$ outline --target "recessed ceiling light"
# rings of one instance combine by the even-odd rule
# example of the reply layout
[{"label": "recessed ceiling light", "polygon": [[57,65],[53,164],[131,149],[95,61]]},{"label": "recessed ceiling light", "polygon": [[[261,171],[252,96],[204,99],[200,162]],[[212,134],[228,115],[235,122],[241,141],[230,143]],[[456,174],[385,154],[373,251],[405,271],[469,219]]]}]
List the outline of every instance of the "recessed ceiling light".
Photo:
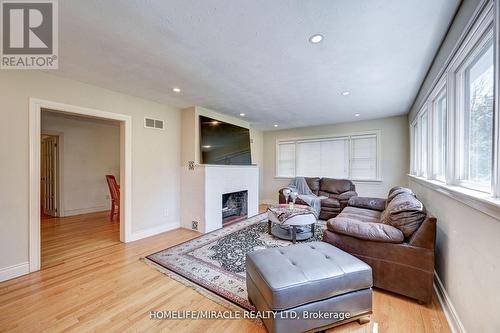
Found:
[{"label": "recessed ceiling light", "polygon": [[215,120],[211,122],[213,126],[214,125],[218,125],[219,123],[220,122]]},{"label": "recessed ceiling light", "polygon": [[275,124],[272,126],[277,127],[278,127],[278,124]]},{"label": "recessed ceiling light", "polygon": [[176,93],[180,93],[181,91],[181,89],[176,87],[172,88],[172,91]]},{"label": "recessed ceiling light", "polygon": [[357,113],[353,115],[356,117],[359,117],[360,115],[361,114]]},{"label": "recessed ceiling light", "polygon": [[312,36],[309,39],[310,42],[314,44],[320,43],[323,39],[323,36],[320,34],[316,34]]},{"label": "recessed ceiling light", "polygon": [[245,113],[240,113],[239,115],[242,117],[246,116],[245,115]]},{"label": "recessed ceiling light", "polygon": [[206,148],[207,149],[211,148],[211,145],[203,145],[202,148]]},{"label": "recessed ceiling light", "polygon": [[346,96],[350,94],[350,92],[349,91],[345,91],[341,93],[343,94],[341,95]]}]

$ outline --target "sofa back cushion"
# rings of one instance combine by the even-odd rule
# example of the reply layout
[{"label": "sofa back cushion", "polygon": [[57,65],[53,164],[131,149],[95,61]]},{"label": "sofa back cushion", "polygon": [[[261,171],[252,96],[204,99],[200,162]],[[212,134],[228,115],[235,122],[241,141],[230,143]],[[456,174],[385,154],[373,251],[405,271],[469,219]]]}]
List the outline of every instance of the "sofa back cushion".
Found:
[{"label": "sofa back cushion", "polygon": [[320,182],[320,194],[323,193],[322,195],[333,194],[340,194],[346,192],[355,190],[354,184],[350,180],[342,179],[322,178]]},{"label": "sofa back cushion", "polygon": [[403,192],[392,198],[381,215],[381,223],[390,225],[402,231],[406,238],[410,237],[420,226],[426,216],[426,212],[422,203],[415,197],[413,193]]},{"label": "sofa back cushion", "polygon": [[385,204],[386,208],[393,199],[400,194],[403,193],[411,194],[411,195],[415,196],[415,195],[411,189],[399,186],[395,186],[389,190],[388,196]]},{"label": "sofa back cushion", "polygon": [[317,196],[320,188],[320,178],[318,177],[304,177],[305,180],[311,191]]}]

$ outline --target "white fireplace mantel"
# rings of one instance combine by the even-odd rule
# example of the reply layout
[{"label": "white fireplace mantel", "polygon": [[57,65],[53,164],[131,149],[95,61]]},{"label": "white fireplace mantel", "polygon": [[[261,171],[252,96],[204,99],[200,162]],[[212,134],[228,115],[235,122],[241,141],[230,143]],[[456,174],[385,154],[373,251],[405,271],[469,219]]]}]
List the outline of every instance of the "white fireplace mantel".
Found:
[{"label": "white fireplace mantel", "polygon": [[218,229],[222,227],[222,194],[248,190],[248,217],[258,214],[259,168],[253,165],[248,166],[224,165],[206,165],[200,164],[191,169],[188,167],[183,168],[181,188],[181,209],[182,213],[181,218],[181,224],[183,228],[193,229],[193,221],[198,223],[198,231],[205,233]]}]

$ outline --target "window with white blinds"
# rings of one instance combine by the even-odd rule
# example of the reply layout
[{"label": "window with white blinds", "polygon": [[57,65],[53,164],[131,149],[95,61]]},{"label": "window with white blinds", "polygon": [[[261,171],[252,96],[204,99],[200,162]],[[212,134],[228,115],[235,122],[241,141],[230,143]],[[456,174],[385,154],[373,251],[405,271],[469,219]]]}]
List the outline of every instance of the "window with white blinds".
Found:
[{"label": "window with white blinds", "polygon": [[297,176],[312,177],[347,178],[358,180],[378,180],[379,176],[378,145],[378,133],[369,134],[309,139],[300,139],[281,141],[277,141],[277,177],[293,177]]},{"label": "window with white blinds", "polygon": [[371,136],[353,137],[351,139],[351,143],[352,149],[351,156],[351,177],[354,179],[359,179],[372,180],[377,179],[377,139],[376,135],[369,135]]},{"label": "window with white blinds", "polygon": [[296,149],[295,142],[283,142],[278,144],[278,149],[277,170],[278,174],[283,177],[295,177],[295,151]]},{"label": "window with white blinds", "polygon": [[348,178],[348,138],[341,138],[339,139],[329,139],[314,141],[300,141],[296,142],[296,176],[313,177]]}]

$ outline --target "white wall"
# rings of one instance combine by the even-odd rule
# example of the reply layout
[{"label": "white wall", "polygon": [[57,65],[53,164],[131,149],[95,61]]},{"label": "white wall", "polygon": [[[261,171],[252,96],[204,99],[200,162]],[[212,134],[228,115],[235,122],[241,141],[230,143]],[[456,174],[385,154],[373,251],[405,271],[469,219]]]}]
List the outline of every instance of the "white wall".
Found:
[{"label": "white wall", "polygon": [[61,133],[62,140],[60,141],[61,153],[60,159],[61,163],[60,177],[62,186],[61,217],[106,210],[110,208],[109,190],[105,178],[105,174],[113,174],[119,182],[120,168],[120,130],[119,123],[114,123],[110,121],[95,120],[82,117],[70,117],[56,113],[43,111],[42,116],[42,133]]},{"label": "white wall", "polygon": [[[436,272],[440,279],[462,325],[467,332],[500,332],[500,318],[498,314],[500,307],[500,293],[497,288],[500,280],[500,267],[498,260],[500,253],[500,221],[493,218],[473,208],[410,179],[409,185],[432,214],[437,217],[437,227]],[[464,0],[461,5],[449,30],[412,107],[409,118],[410,122],[416,114],[435,80],[452,52],[457,42],[467,26],[481,0]]]},{"label": "white wall", "polygon": [[[28,118],[30,97],[129,115],[132,119],[132,234],[152,230],[164,230],[179,226],[180,220],[180,110],[149,101],[78,82],[35,71],[2,71],[0,75],[0,136],[0,152],[3,157],[0,166],[0,259],[0,271],[4,268],[28,262],[29,146]],[[144,128],[142,118],[146,116],[165,120],[166,130],[154,130]]]},{"label": "white wall", "polygon": [[382,182],[356,182],[356,190],[360,196],[366,196],[385,197],[390,188],[397,185],[407,185],[407,175],[409,168],[409,137],[407,116],[400,116],[380,119],[321,126],[299,128],[264,132],[264,158],[263,187],[261,191],[261,202],[269,203],[278,201],[278,190],[288,184],[291,179],[275,178],[276,162],[276,140],[281,139],[327,135],[339,135],[372,130],[379,130],[381,134],[381,176]]},{"label": "white wall", "polygon": [[500,307],[500,293],[498,286],[500,279],[500,266],[499,262],[500,248],[500,221],[434,190],[420,184],[410,179],[409,185],[431,214],[437,217],[437,228],[436,271],[464,327],[467,332],[500,332],[500,318],[498,314]]}]

